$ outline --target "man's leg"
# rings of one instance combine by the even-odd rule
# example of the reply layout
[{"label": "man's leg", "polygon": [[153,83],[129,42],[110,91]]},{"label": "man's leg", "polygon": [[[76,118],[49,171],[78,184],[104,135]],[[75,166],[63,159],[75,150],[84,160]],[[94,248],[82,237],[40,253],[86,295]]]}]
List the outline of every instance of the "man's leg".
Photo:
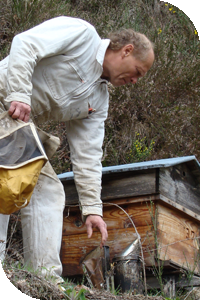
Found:
[{"label": "man's leg", "polygon": [[[8,215],[6,215],[0,214],[0,260],[3,261],[5,256],[6,247],[7,237],[7,233],[10,216]],[[2,88],[3,83],[2,82],[1,78],[0,77],[0,113],[3,113],[5,110],[5,108],[2,102],[1,102],[4,98],[5,96],[5,92]],[[1,68],[1,72],[0,73],[2,77],[3,75],[3,71]]]},{"label": "man's leg", "polygon": [[10,216],[8,215],[6,215],[0,214],[0,260],[3,261],[5,256],[6,247],[7,237],[7,232],[9,220]]},{"label": "man's leg", "polygon": [[44,275],[49,274],[58,277],[58,283],[61,278],[59,277],[62,273],[62,265],[60,259],[60,252],[62,236],[63,218],[63,213],[65,202],[65,196],[63,186],[57,177],[49,162],[47,162],[40,175],[32,196],[29,205],[21,210],[24,256],[25,263],[33,267],[34,270],[40,269]]}]

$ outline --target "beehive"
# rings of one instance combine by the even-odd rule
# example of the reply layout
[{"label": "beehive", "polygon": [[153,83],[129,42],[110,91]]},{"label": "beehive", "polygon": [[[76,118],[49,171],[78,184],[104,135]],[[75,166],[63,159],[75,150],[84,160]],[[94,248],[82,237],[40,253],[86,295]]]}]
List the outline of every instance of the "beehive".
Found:
[{"label": "beehive", "polygon": [[[161,262],[166,269],[179,269],[179,267],[194,270],[197,275],[200,271],[200,267],[198,259],[199,250],[200,222],[200,165],[194,156],[167,159],[103,168],[102,183],[102,195],[104,215],[104,219],[107,224],[109,237],[107,243],[110,248],[110,258],[111,260],[136,238],[136,234],[131,221],[133,221],[141,238],[143,253],[147,270],[153,266]],[[91,239],[87,239],[86,228],[82,221],[78,206],[70,206],[78,204],[78,197],[74,183],[72,171],[59,175],[64,186],[66,194],[66,208],[64,213],[63,236],[61,255],[64,276],[73,276],[82,274],[81,259],[90,251],[99,245],[100,241],[100,233],[95,229]]]}]

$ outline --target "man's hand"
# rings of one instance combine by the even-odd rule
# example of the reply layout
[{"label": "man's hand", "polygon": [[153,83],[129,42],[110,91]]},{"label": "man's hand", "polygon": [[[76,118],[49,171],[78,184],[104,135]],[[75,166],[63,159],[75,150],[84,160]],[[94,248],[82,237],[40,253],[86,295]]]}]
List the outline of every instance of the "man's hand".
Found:
[{"label": "man's hand", "polygon": [[28,122],[30,116],[31,108],[29,105],[21,102],[13,101],[10,106],[9,110],[8,111],[9,115],[14,119],[19,119],[25,122]]},{"label": "man's hand", "polygon": [[86,220],[86,225],[88,237],[89,238],[91,237],[93,232],[93,228],[98,228],[101,234],[101,242],[100,247],[104,246],[105,243],[108,237],[107,229],[107,225],[106,224],[103,220],[101,216],[97,215],[89,215]]}]

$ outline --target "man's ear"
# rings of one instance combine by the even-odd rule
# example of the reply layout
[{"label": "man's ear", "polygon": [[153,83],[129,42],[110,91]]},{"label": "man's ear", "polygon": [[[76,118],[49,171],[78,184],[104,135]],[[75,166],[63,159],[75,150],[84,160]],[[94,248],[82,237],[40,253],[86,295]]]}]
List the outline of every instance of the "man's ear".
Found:
[{"label": "man's ear", "polygon": [[132,44],[129,44],[125,45],[122,49],[122,57],[124,57],[128,56],[133,53],[134,47]]}]

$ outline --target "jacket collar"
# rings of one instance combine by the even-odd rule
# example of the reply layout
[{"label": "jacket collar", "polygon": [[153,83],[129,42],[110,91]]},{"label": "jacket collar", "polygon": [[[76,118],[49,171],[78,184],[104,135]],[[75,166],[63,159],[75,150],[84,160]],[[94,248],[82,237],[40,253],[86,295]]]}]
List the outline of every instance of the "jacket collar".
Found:
[{"label": "jacket collar", "polygon": [[105,53],[110,43],[110,39],[102,39],[99,47],[97,53],[96,58],[100,65],[102,66],[103,64],[104,59],[105,55]]}]

